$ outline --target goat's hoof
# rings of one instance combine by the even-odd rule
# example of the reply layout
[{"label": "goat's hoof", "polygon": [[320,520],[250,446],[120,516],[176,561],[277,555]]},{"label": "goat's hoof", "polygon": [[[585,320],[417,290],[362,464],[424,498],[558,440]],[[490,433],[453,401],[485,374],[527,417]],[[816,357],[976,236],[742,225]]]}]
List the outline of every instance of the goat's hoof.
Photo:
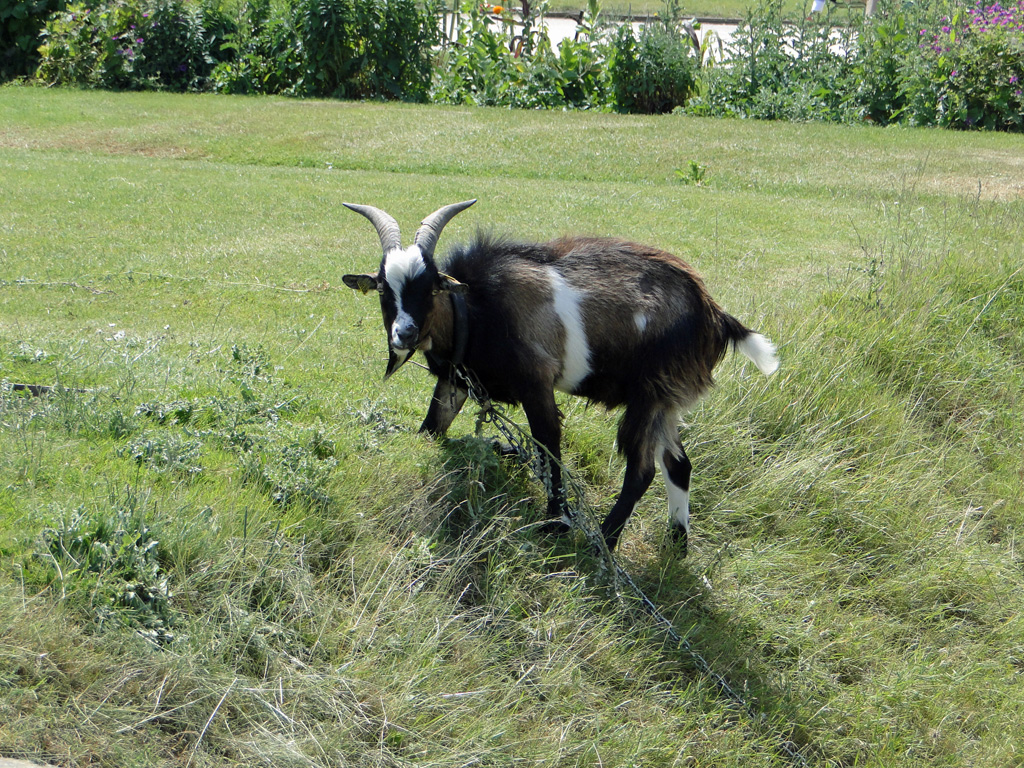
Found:
[{"label": "goat's hoof", "polygon": [[493,440],[492,447],[495,453],[500,457],[505,458],[509,457],[516,458],[520,457],[517,449],[509,443],[497,440]]},{"label": "goat's hoof", "polygon": [[685,527],[677,525],[670,526],[670,536],[674,550],[679,553],[680,558],[686,558],[688,551],[688,533]]},{"label": "goat's hoof", "polygon": [[543,535],[552,537],[563,536],[571,532],[572,528],[563,518],[553,519],[540,526],[539,530]]},{"label": "goat's hoof", "polygon": [[592,542],[590,547],[592,556],[602,563],[605,561],[606,555],[610,556],[614,556],[614,552],[617,544],[617,539],[609,542],[606,538],[603,545]]}]

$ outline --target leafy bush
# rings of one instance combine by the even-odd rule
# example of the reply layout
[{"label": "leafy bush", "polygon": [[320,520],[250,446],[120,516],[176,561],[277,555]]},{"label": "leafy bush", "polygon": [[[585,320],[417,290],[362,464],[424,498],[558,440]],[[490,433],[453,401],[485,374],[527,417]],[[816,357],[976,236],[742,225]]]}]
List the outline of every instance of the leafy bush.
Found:
[{"label": "leafy bush", "polygon": [[1024,129],[1024,0],[1010,7],[980,3],[973,7],[945,0],[926,0],[916,3],[883,3],[876,14],[867,20],[851,18],[841,27],[830,17],[796,23],[785,21],[780,0],[769,0],[753,9],[739,28],[724,65],[702,73],[699,96],[687,106],[691,114],[744,116],[769,119],[892,122],[961,128]]},{"label": "leafy bush", "polygon": [[236,29],[224,45],[233,54],[217,65],[211,75],[211,89],[218,92],[240,94],[272,94],[289,92],[299,79],[302,67],[299,37],[291,7],[276,4],[272,6],[269,0],[251,0],[243,10]]},{"label": "leafy bush", "polygon": [[220,11],[217,0],[110,0],[94,7],[78,4],[50,17],[45,27],[38,77],[48,83],[117,89],[212,90],[233,93],[289,93],[306,96],[426,100],[430,81],[430,50],[438,35],[432,7],[421,8],[412,0],[289,0],[283,3],[255,0],[244,7],[237,22]]},{"label": "leafy bush", "polygon": [[5,0],[0,5],[0,82],[14,78],[32,74],[38,66],[39,57],[37,51],[40,33],[48,16],[55,11],[61,10],[64,6],[63,0]]},{"label": "leafy bush", "polygon": [[917,18],[922,15],[921,6],[908,6],[895,10],[885,5],[860,31],[857,56],[853,68],[856,85],[851,97],[856,118],[884,125],[899,119],[906,104],[906,92],[901,83],[904,64],[914,54],[917,43],[916,29],[921,25]]},{"label": "leafy bush", "polygon": [[663,113],[685,105],[696,89],[700,50],[692,45],[689,38],[679,32],[675,25],[647,24],[636,38],[630,25],[622,25],[615,36],[610,71],[615,107],[619,112]]},{"label": "leafy bush", "polygon": [[437,38],[435,14],[431,4],[421,11],[414,0],[299,0],[295,8],[299,20],[297,26],[303,58],[303,72],[296,91],[302,95],[355,98],[384,98],[425,101],[430,81],[430,48]]},{"label": "leafy bush", "polygon": [[290,0],[281,4],[264,0],[251,0],[243,9],[236,31],[225,45],[234,55],[217,66],[212,75],[212,90],[229,93],[283,93],[304,96],[351,98],[378,98],[424,101],[428,95],[431,68],[430,53],[438,35],[432,3],[420,8],[413,0]]},{"label": "leafy bush", "polygon": [[614,32],[602,22],[598,2],[591,0],[579,21],[579,33],[573,38],[565,38],[555,52],[539,21],[547,6],[523,3],[523,13],[514,18],[506,7],[481,5],[473,0],[463,0],[458,29],[450,45],[441,52],[436,68],[433,98],[438,102],[526,108],[613,108],[623,112],[665,112],[684,104],[694,91],[701,55],[676,23],[646,25],[637,38],[628,24]]},{"label": "leafy bush", "polygon": [[856,26],[834,27],[830,18],[793,23],[784,18],[782,0],[767,0],[751,9],[738,27],[726,61],[720,66],[707,70],[701,79],[699,96],[688,106],[692,114],[792,120],[847,120],[849,96],[854,83],[854,42]]},{"label": "leafy bush", "polygon": [[214,7],[206,5],[200,7],[187,5],[181,0],[157,0],[149,6],[148,16],[143,12],[144,22],[140,28],[141,56],[136,65],[136,83],[177,91],[204,90],[209,76],[219,57],[223,56],[221,49],[225,37],[231,33],[233,25],[227,17]]},{"label": "leafy bush", "polygon": [[955,8],[936,25],[920,29],[921,66],[909,69],[904,80],[904,89],[915,98],[908,98],[908,118],[911,122],[965,129],[981,127],[1002,130],[1024,130],[1024,0],[1019,0],[1017,5],[1004,7],[997,3],[989,5],[980,2],[972,8]]},{"label": "leafy bush", "polygon": [[[137,90],[143,89],[202,90],[220,52],[224,36],[230,33],[230,23],[216,8],[190,6],[179,0],[158,0],[144,5],[140,0],[114,0],[92,8],[83,4],[75,4],[51,16],[42,32],[44,41],[39,50],[42,59],[36,76],[50,84]],[[213,31],[207,32],[207,23]]]},{"label": "leafy bush", "polygon": [[505,106],[521,108],[585,108],[605,106],[607,98],[607,55],[596,2],[592,1],[581,25],[581,34],[575,39],[565,39],[555,54],[538,21],[546,6],[535,9],[525,2],[522,25],[502,6],[482,6],[473,0],[463,0],[458,27],[450,43],[439,53],[431,98],[436,102],[485,106]]}]

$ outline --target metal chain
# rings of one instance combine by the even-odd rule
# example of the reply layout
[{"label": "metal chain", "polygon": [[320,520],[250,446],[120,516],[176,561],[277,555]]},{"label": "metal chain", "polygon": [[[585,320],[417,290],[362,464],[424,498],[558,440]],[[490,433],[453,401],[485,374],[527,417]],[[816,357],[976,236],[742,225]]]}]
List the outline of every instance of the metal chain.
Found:
[{"label": "metal chain", "polygon": [[[683,636],[633,579],[608,548],[596,520],[597,516],[586,500],[585,490],[565,465],[559,462],[564,485],[575,499],[575,505],[569,503],[565,522],[573,528],[583,533],[588,543],[600,556],[603,569],[608,568],[615,594],[620,597],[626,589],[637,600],[644,610],[676,645],[686,653],[698,671],[712,682],[721,694],[738,706],[755,722],[762,722],[766,719],[729,682],[724,676],[716,671],[687,638]],[[532,435],[505,414],[504,409],[492,402],[475,375],[461,366],[454,368],[453,378],[461,384],[480,408],[477,418],[476,431],[479,436],[484,425],[490,423],[505,439],[523,464],[529,467],[544,486],[549,498],[553,493],[550,475],[545,469],[544,456],[549,461],[557,461],[546,448],[535,440]],[[808,767],[808,762],[791,741],[784,739],[779,742],[779,752],[795,765]]]}]

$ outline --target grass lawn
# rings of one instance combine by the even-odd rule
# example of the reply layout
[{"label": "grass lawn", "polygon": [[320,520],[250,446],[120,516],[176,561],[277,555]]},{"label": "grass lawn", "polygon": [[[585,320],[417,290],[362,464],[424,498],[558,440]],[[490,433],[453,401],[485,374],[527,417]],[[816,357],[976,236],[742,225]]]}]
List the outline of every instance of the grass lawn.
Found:
[{"label": "grass lawn", "polygon": [[[0,94],[0,755],[77,766],[784,766],[783,742],[795,746],[810,766],[1018,766],[1024,729],[1024,560],[1015,537],[1022,532],[1024,341],[1024,158],[1018,137],[992,134],[255,98],[98,93],[7,87]],[[702,656],[747,698],[755,716],[740,710],[626,598],[615,597],[582,540],[542,538],[543,492],[522,467],[497,459],[468,407],[443,443],[416,435],[433,384],[411,365],[384,384],[385,343],[376,302],[341,287],[341,274],[376,268],[380,248],[371,226],[340,203],[371,203],[394,214],[409,237],[422,217],[445,203],[480,198],[446,228],[439,250],[481,227],[532,239],[577,232],[641,239],[675,252],[696,266],[724,307],[777,342],[783,367],[769,380],[732,355],[719,368],[717,389],[690,415],[682,436],[694,465],[694,535],[685,561],[667,545],[664,491],[658,479],[625,530],[620,559]],[[566,460],[602,512],[617,492],[623,468],[613,446],[616,417],[565,397]],[[12,389],[16,382],[54,387],[42,398]],[[691,161],[704,169],[704,184],[686,184]]]}]

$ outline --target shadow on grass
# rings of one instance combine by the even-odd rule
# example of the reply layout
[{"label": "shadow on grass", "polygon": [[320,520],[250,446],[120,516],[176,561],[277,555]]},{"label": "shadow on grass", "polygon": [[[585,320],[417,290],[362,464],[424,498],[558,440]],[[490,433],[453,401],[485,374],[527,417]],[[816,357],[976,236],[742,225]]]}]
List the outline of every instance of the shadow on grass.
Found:
[{"label": "shadow on grass", "polygon": [[[681,693],[694,684],[714,692],[711,698],[720,702],[737,725],[749,728],[776,754],[781,764],[803,765],[825,758],[809,731],[800,723],[806,716],[806,707],[771,670],[775,650],[758,640],[755,628],[744,626],[741,618],[716,604],[704,583],[678,546],[667,542],[646,562],[631,562],[620,555],[616,559],[642,594],[632,594],[628,583],[620,582],[616,591],[608,570],[582,533],[554,536],[542,532],[546,517],[545,492],[528,467],[513,456],[501,456],[498,442],[477,436],[443,440],[441,452],[446,481],[438,488],[447,511],[431,533],[452,546],[476,537],[492,525],[496,510],[514,508],[517,518],[504,529],[526,539],[546,554],[542,562],[563,572],[569,563],[579,578],[586,580],[595,594],[606,594],[605,609],[627,632],[643,634],[653,650],[680,678],[672,687]],[[489,558],[479,558],[478,578],[487,582]],[[652,606],[667,624],[645,607],[643,597],[649,595]],[[489,532],[499,536],[498,527]]]},{"label": "shadow on grass", "polygon": [[787,650],[770,647],[758,637],[757,628],[745,625],[745,620],[717,603],[700,574],[683,558],[677,546],[666,542],[655,559],[644,562],[629,562],[619,556],[619,563],[645,597],[649,596],[658,615],[652,615],[638,598],[632,608],[633,613],[646,613],[651,626],[657,630],[663,642],[662,653],[676,662],[694,679],[714,689],[716,697],[731,707],[738,718],[747,717],[750,726],[770,744],[783,762],[795,765],[807,765],[809,760],[817,761],[827,757],[802,722],[806,717],[806,704],[797,697],[771,668],[779,660],[773,657]]}]

